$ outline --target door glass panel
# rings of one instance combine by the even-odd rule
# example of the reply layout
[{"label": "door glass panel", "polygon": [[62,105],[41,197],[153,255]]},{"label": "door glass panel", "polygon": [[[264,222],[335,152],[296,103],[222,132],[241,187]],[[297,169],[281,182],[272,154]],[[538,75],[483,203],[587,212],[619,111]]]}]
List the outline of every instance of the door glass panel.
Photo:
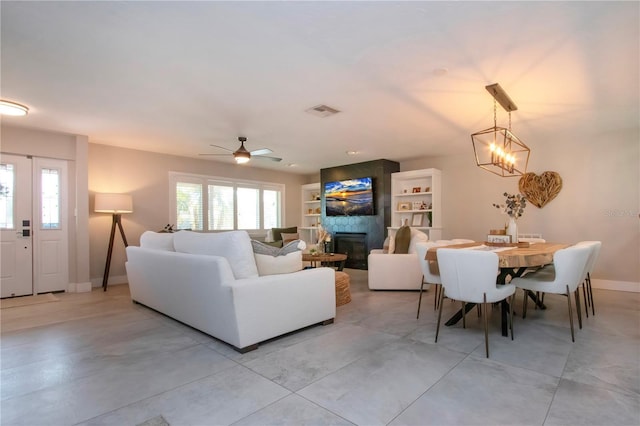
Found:
[{"label": "door glass panel", "polygon": [[12,164],[0,164],[0,228],[5,229],[14,229],[14,195],[15,169]]},{"label": "door glass panel", "polygon": [[43,168],[41,171],[41,223],[42,229],[61,229],[60,216],[60,172],[56,169],[51,169]]}]

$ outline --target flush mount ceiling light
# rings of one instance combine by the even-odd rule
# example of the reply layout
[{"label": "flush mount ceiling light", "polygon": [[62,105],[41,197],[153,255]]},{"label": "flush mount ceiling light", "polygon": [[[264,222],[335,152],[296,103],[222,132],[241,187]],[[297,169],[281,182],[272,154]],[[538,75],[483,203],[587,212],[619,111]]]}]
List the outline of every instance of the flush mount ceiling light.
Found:
[{"label": "flush mount ceiling light", "polygon": [[[498,83],[484,87],[494,97],[494,126],[471,135],[477,166],[503,177],[511,177],[520,176],[526,173],[530,150],[511,130],[511,111],[516,111],[517,107]],[[498,127],[496,118],[497,102],[509,113],[509,128]]]},{"label": "flush mount ceiling light", "polygon": [[28,114],[29,108],[25,106],[12,101],[4,100],[0,100],[0,115],[20,116],[24,116]]}]

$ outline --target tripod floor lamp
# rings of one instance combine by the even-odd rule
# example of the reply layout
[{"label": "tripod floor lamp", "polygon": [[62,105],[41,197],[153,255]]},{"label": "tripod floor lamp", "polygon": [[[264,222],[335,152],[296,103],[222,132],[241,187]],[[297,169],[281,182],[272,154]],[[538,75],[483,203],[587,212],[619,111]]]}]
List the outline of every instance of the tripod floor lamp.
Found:
[{"label": "tripod floor lamp", "polygon": [[107,286],[111,260],[112,256],[115,231],[117,225],[123,240],[125,247],[129,246],[121,223],[121,215],[124,213],[133,213],[132,202],[132,198],[130,194],[98,193],[95,196],[95,212],[102,213],[112,213],[112,224],[107,256],[103,278],[103,282],[102,286],[104,291],[107,291]]}]

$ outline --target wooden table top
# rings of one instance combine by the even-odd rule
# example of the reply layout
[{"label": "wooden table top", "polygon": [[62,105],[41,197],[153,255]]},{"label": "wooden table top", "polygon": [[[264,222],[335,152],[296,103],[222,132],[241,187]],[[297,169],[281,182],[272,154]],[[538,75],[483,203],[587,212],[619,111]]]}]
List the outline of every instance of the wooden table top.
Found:
[{"label": "wooden table top", "polygon": [[[541,266],[547,264],[552,263],[554,253],[559,250],[570,246],[569,244],[551,243],[535,243],[526,248],[522,247],[511,248],[507,250],[496,251],[499,258],[499,266],[502,268],[515,268]],[[428,250],[425,258],[430,261],[437,261],[437,249],[442,248],[465,248],[478,246],[484,244],[481,242],[476,242],[453,245],[433,247]]]},{"label": "wooden table top", "polygon": [[347,259],[347,255],[339,253],[327,253],[317,254],[303,253],[302,257],[303,261],[324,262],[331,262],[342,261]]}]

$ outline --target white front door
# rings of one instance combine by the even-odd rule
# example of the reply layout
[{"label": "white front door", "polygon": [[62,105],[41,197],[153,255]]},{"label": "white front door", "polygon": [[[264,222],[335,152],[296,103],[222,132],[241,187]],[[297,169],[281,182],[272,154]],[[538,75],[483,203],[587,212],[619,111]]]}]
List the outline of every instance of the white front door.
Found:
[{"label": "white front door", "polygon": [[34,158],[1,154],[0,161],[0,228],[1,233],[0,254],[0,298],[67,290],[68,285],[68,242],[69,234],[67,200],[67,161],[42,158]]},{"label": "white front door", "polygon": [[35,212],[33,220],[34,236],[34,293],[42,293],[66,290],[68,285],[68,237],[69,233],[66,190],[67,186],[67,162],[63,160],[40,158],[34,158],[34,183],[33,187]]},{"label": "white front door", "polygon": [[32,162],[31,158],[3,154],[0,158],[0,290],[0,298],[33,294],[33,263],[32,198]]}]

